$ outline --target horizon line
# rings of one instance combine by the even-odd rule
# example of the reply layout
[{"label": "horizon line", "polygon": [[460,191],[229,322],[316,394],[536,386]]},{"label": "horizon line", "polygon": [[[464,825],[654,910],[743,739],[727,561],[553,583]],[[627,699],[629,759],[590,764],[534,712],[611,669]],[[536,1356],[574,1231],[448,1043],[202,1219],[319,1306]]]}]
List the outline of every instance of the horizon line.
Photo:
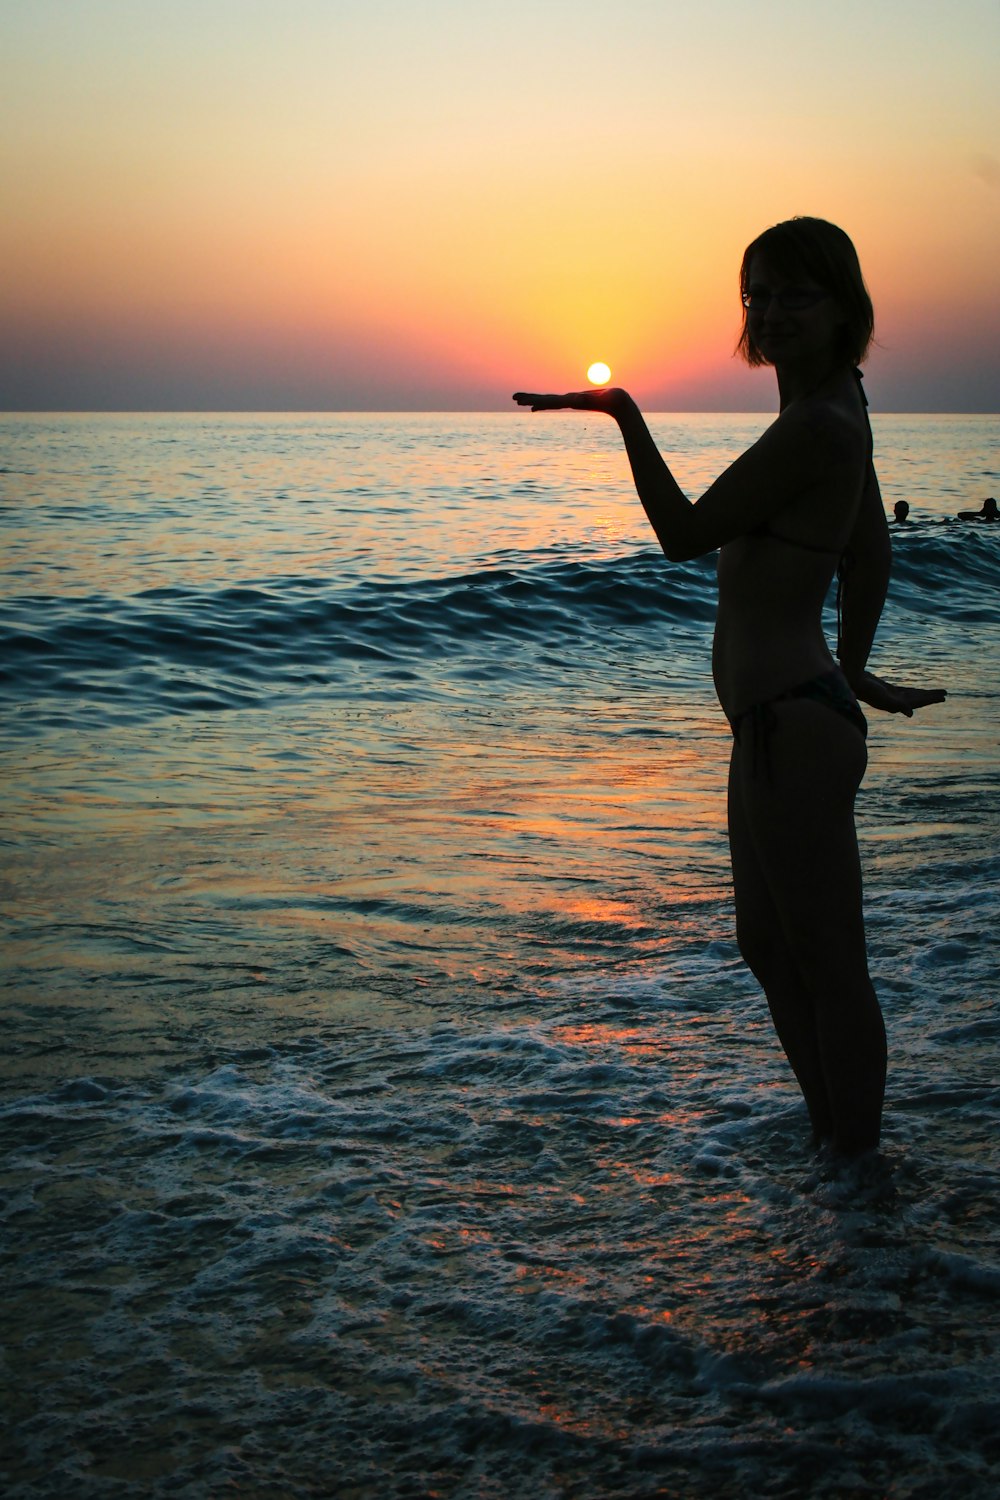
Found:
[{"label": "horizon line", "polygon": [[[117,416],[134,415],[237,416],[412,416],[503,415],[515,418],[525,415],[523,409],[512,410],[505,407],[327,407],[143,407],[0,407],[0,416]],[[726,417],[768,415],[777,415],[776,407],[716,408],[701,407],[643,408],[645,414],[651,416],[685,416],[702,415]],[[1000,410],[982,409],[913,409],[878,407],[871,412],[875,417],[891,415],[944,417],[948,416],[999,417]]]}]

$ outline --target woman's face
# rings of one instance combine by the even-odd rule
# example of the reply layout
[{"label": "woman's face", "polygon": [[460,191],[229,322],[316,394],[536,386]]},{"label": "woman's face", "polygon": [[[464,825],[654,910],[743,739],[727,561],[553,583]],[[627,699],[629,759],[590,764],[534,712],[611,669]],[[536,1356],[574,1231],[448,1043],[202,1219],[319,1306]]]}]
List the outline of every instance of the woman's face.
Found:
[{"label": "woman's face", "polygon": [[776,364],[834,356],[840,345],[845,320],[834,298],[820,286],[806,277],[789,278],[774,270],[763,255],[757,255],[751,262],[745,301],[750,338],[768,363]]}]

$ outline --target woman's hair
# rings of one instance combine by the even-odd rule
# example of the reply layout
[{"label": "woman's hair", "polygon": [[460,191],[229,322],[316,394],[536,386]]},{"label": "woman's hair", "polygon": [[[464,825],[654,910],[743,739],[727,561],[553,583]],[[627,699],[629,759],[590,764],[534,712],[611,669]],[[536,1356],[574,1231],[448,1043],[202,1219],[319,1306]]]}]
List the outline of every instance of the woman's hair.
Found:
[{"label": "woman's hair", "polygon": [[[863,279],[857,253],[848,235],[832,223],[813,217],[797,217],[768,228],[746,248],[740,270],[740,293],[743,298],[748,291],[751,266],[755,255],[766,256],[769,269],[792,282],[804,279],[821,287],[836,301],[844,317],[843,338],[843,355],[852,365],[861,365],[874,338],[874,309]],[[742,330],[736,350],[751,367],[767,363],[750,334],[747,311],[744,306]]]}]

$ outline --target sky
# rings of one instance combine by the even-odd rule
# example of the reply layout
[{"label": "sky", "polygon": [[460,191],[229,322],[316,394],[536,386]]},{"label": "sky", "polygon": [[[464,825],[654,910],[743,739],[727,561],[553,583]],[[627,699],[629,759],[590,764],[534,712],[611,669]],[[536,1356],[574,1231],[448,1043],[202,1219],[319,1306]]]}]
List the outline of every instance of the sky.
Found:
[{"label": "sky", "polygon": [[1000,2],[982,0],[423,0],[0,0],[0,409],[14,410],[507,410],[512,389],[579,389],[597,359],[650,410],[762,411],[774,408],[773,373],[748,370],[732,357],[739,326],[738,268],[744,246],[765,226],[800,213],[833,219],[853,237],[876,308],[876,340],[866,381],[874,408],[898,411],[1000,410]]}]

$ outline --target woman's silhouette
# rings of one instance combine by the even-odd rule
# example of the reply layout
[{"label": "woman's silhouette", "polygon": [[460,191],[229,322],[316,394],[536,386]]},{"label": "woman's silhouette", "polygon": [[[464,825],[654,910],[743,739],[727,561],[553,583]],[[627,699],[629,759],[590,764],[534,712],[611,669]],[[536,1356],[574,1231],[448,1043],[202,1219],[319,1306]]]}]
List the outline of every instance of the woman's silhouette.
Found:
[{"label": "woman's silhouette", "polygon": [[[770,364],[776,370],[780,411],[763,436],[692,503],[681,492],[628,392],[613,388],[558,395],[517,393],[513,399],[537,412],[567,408],[607,413],[620,427],[640,501],[667,558],[680,562],[718,549],[719,602],[713,649],[714,685],[734,733],[729,786],[729,826],[739,947],[766,994],[774,1025],[805,1097],[815,1138],[851,1155],[877,1146],[887,1065],[884,1023],[867,968],[854,798],[866,766],[866,724],[857,699],[879,710],[910,716],[915,708],[943,700],[945,692],[894,686],[868,673],[866,664],[886,594],[890,565],[889,533],[872,459],[871,435],[859,369],[873,337],[873,311],[853,245],[845,232],[822,220],[799,217],[768,229],[746,249],[739,275],[744,314],[739,350],[750,365]],[[839,666],[831,654],[821,626],[822,606],[835,571],[840,575]]]}]

